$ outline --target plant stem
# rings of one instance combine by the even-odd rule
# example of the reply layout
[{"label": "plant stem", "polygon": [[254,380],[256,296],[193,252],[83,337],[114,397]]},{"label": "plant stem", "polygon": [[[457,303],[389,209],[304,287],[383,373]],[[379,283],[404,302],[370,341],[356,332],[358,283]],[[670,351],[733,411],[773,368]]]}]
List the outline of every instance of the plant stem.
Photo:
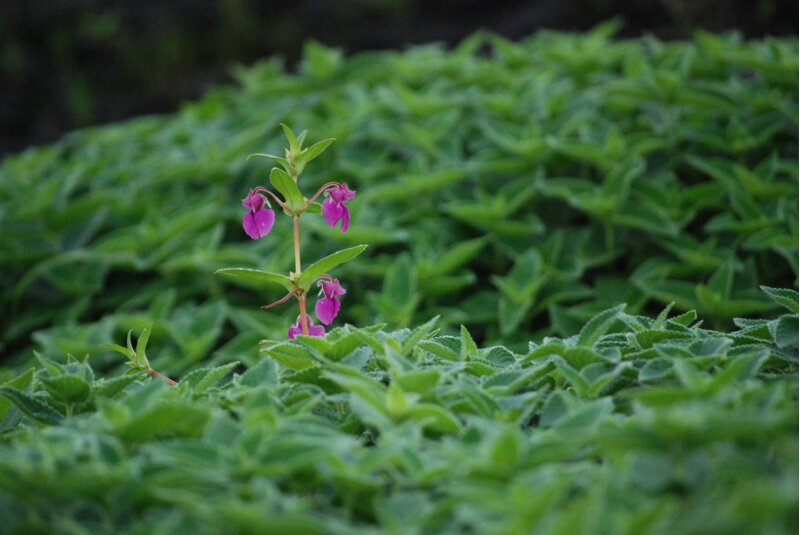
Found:
[{"label": "plant stem", "polygon": [[328,182],[319,188],[318,190],[311,199],[309,199],[306,205],[309,206],[313,203],[315,199],[327,189],[331,187],[338,187],[341,185],[337,182]]},{"label": "plant stem", "polygon": [[308,325],[308,319],[306,311],[306,296],[302,294],[299,298],[299,306],[301,319],[301,323],[302,333],[308,337],[309,332]]},{"label": "plant stem", "polygon": [[[299,216],[295,215],[293,218],[294,236],[295,266],[295,276],[299,278],[301,271],[300,246],[299,227]],[[308,335],[308,320],[306,310],[306,297],[304,293],[298,293],[298,297],[301,321],[301,327],[303,335]]]},{"label": "plant stem", "polygon": [[279,300],[269,304],[261,307],[262,310],[265,310],[285,302],[294,295],[296,295],[296,290],[294,291],[289,293],[285,296]]},{"label": "plant stem", "polygon": [[293,219],[294,229],[294,242],[295,264],[295,274],[299,277],[301,270],[300,248],[299,229],[299,216],[294,215]]},{"label": "plant stem", "polygon": [[276,196],[273,192],[266,188],[260,186],[255,188],[255,191],[260,192],[262,192],[266,193],[271,196],[282,209],[286,210],[287,208],[284,202],[280,201],[282,200]]},{"label": "plant stem", "polygon": [[152,376],[157,377],[164,379],[167,383],[173,386],[177,385],[178,383],[170,378],[161,374],[156,371],[150,368],[149,372]]}]

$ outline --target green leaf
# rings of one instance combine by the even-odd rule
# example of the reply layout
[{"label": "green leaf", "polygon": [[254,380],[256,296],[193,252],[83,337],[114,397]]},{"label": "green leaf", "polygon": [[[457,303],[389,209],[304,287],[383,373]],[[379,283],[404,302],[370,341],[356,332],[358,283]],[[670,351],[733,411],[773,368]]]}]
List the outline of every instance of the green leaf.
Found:
[{"label": "green leaf", "polygon": [[248,156],[248,159],[254,156],[259,157],[263,157],[268,158],[278,163],[283,167],[286,172],[291,172],[291,165],[287,159],[277,156],[269,154],[261,153],[256,153]]},{"label": "green leaf", "polygon": [[430,369],[426,370],[415,370],[402,373],[395,377],[398,384],[402,387],[403,391],[416,393],[425,396],[431,394],[435,389],[441,378],[441,373],[435,369]]},{"label": "green leaf", "polygon": [[408,410],[408,417],[422,422],[425,427],[430,430],[442,433],[458,433],[461,429],[461,425],[458,419],[452,413],[437,405],[424,403],[415,405]]},{"label": "green leaf", "polygon": [[418,347],[448,361],[455,362],[459,362],[460,358],[459,354],[449,347],[441,342],[441,340],[435,339],[431,340],[423,340],[418,343]]},{"label": "green leaf", "polygon": [[132,361],[134,361],[136,356],[135,352],[128,348],[121,346],[117,344],[101,344],[100,347],[114,351],[123,355],[130,359]]},{"label": "green leaf", "polygon": [[579,395],[582,396],[586,394],[589,388],[589,381],[575,369],[562,359],[557,357],[553,362],[558,370],[560,371],[563,378],[566,379]]},{"label": "green leaf", "polygon": [[460,330],[461,334],[461,360],[469,360],[477,357],[478,353],[478,348],[472,337],[466,327],[462,325]]},{"label": "green leaf", "polygon": [[62,375],[55,377],[43,377],[39,380],[48,392],[54,399],[68,403],[81,403],[89,399],[91,392],[91,386],[87,381],[76,375]]},{"label": "green leaf", "polygon": [[44,424],[57,424],[62,420],[63,416],[51,406],[40,400],[13,388],[2,386],[0,389],[0,394],[10,401],[22,411],[28,417],[37,422]]},{"label": "green leaf", "polygon": [[254,269],[244,268],[224,268],[216,271],[215,274],[224,275],[239,280],[251,283],[267,283],[280,285],[290,292],[295,289],[294,284],[291,279],[283,275],[268,272]]},{"label": "green leaf", "polygon": [[218,381],[230,373],[233,369],[239,365],[237,361],[216,367],[206,367],[195,370],[188,374],[181,380],[180,384],[192,385],[194,393],[201,393],[216,385]]},{"label": "green leaf", "polygon": [[264,385],[271,386],[277,385],[278,375],[277,366],[273,360],[266,358],[262,358],[257,364],[246,371],[241,377],[239,383],[243,386],[252,387],[256,387]]},{"label": "green leaf", "polygon": [[800,311],[800,305],[797,291],[791,289],[781,288],[774,288],[766,286],[760,286],[761,290],[769,296],[772,300],[788,309],[791,312],[798,314]]},{"label": "green leaf", "polygon": [[623,303],[602,312],[593,317],[590,321],[586,323],[579,333],[578,338],[577,345],[585,347],[593,347],[596,342],[605,334],[619,314],[627,305]]},{"label": "green leaf", "polygon": [[441,317],[438,314],[431,319],[415,328],[402,343],[401,352],[404,356],[410,354],[420,341],[434,335],[439,330],[435,328]]},{"label": "green leaf", "polygon": [[172,400],[159,402],[135,415],[132,419],[117,429],[117,434],[121,439],[131,442],[142,442],[158,436],[181,437],[201,436],[209,415],[208,409],[185,401]]},{"label": "green leaf", "polygon": [[126,375],[128,374],[95,382],[93,386],[93,391],[96,398],[114,398],[117,394],[121,392],[131,383],[137,379],[137,375]]},{"label": "green leaf", "polygon": [[605,397],[588,403],[577,408],[571,411],[555,424],[554,428],[560,430],[570,430],[579,431],[584,433],[598,425],[602,418],[608,415],[612,412],[614,407],[613,400],[609,397]]},{"label": "green leaf", "polygon": [[303,151],[297,158],[297,162],[302,166],[304,166],[311,161],[320,155],[329,145],[336,140],[333,138],[329,138],[316,143]]},{"label": "green leaf", "polygon": [[776,322],[774,337],[775,343],[779,348],[798,347],[798,330],[799,324],[797,315],[783,315]]},{"label": "green leaf", "polygon": [[264,347],[260,350],[265,353],[285,367],[291,369],[300,370],[317,365],[317,361],[309,351],[308,349],[296,343],[288,342],[283,342]]},{"label": "green leaf", "polygon": [[135,352],[137,361],[140,367],[149,368],[149,362],[146,356],[145,350],[152,330],[152,324],[148,324],[142,331],[137,340],[136,348]]},{"label": "green leaf", "polygon": [[733,283],[733,268],[732,263],[729,261],[722,264],[709,280],[708,285],[708,289],[712,291],[715,295],[719,295],[724,300],[729,300]]},{"label": "green leaf", "polygon": [[300,143],[292,130],[287,124],[281,123],[280,125],[289,143],[290,150],[295,153],[299,152],[301,149]]},{"label": "green leaf", "polygon": [[354,258],[364,251],[369,246],[365,245],[360,245],[341,250],[331,254],[316,262],[304,270],[298,280],[298,286],[307,292],[316,279],[330,271],[334,268]]},{"label": "green leaf", "polygon": [[288,208],[293,211],[302,211],[305,207],[306,202],[296,183],[286,171],[278,168],[273,168],[270,174],[270,182],[282,196]]},{"label": "green leaf", "polygon": [[639,370],[639,382],[652,382],[659,381],[671,375],[672,369],[672,360],[665,357],[659,357],[648,361],[647,361],[644,366]]},{"label": "green leaf", "polygon": [[[5,382],[0,386],[13,389],[19,391],[23,391],[31,382],[34,376],[36,369],[32,366],[18,376]],[[6,398],[0,398],[0,419],[3,418],[12,406],[11,402]]]}]

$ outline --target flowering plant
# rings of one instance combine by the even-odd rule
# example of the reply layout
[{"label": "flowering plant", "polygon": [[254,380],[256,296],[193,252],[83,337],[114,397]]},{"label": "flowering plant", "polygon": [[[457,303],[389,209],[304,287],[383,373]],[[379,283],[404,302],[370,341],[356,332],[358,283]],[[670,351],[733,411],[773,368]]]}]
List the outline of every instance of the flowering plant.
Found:
[{"label": "flowering plant", "polygon": [[[272,199],[293,222],[295,270],[287,276],[254,269],[242,268],[222,268],[216,273],[240,279],[281,285],[288,293],[279,300],[261,307],[267,309],[285,302],[294,296],[297,300],[299,309],[297,321],[288,328],[288,339],[294,339],[297,335],[320,336],[325,335],[325,326],[314,324],[307,310],[308,295],[316,283],[319,287],[319,297],[314,308],[317,318],[323,325],[330,325],[338,314],[341,307],[339,297],[347,293],[337,280],[326,272],[360,254],[368,246],[360,245],[338,251],[302,269],[300,243],[300,218],[306,214],[321,214],[330,227],[334,228],[341,222],[341,232],[347,232],[350,221],[350,214],[347,202],[355,198],[356,192],[343,183],[328,182],[319,188],[311,198],[306,198],[299,189],[298,182],[301,174],[307,164],[322,153],[335,139],[326,139],[303,149],[306,131],[297,136],[287,125],[281,125],[288,140],[289,145],[283,157],[266,154],[253,155],[272,159],[281,166],[272,168],[269,181],[278,194],[263,186],[253,187],[242,201],[242,205],[247,209],[242,222],[245,233],[254,240],[267,236],[271,231],[275,222],[275,214],[267,196]],[[325,198],[321,204],[315,201],[321,196]]]}]

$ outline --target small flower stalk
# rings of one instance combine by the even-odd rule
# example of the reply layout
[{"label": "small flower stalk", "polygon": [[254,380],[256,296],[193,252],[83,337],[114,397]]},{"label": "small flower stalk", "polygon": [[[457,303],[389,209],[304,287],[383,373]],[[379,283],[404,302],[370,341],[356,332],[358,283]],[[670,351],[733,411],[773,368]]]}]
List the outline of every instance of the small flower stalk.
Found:
[{"label": "small flower stalk", "polygon": [[[341,232],[347,232],[350,225],[350,212],[347,203],[355,198],[356,192],[345,183],[329,182],[320,187],[309,200],[303,195],[299,186],[299,179],[306,165],[322,153],[335,140],[327,139],[303,149],[306,132],[296,135],[287,125],[281,125],[287,138],[289,146],[282,157],[266,154],[252,155],[269,158],[280,165],[271,170],[269,181],[275,191],[263,186],[253,187],[241,202],[246,211],[242,221],[245,234],[254,240],[267,237],[275,224],[275,213],[266,195],[275,202],[286,215],[292,218],[294,249],[294,269],[288,276],[247,268],[232,268],[220,269],[217,273],[243,280],[266,282],[282,286],[288,293],[279,300],[261,307],[269,309],[284,303],[292,298],[296,299],[299,311],[296,322],[288,327],[288,338],[292,340],[299,336],[325,336],[325,326],[330,326],[341,310],[341,297],[347,293],[338,280],[329,275],[328,271],[353,258],[366,249],[366,244],[338,251],[310,265],[303,270],[300,241],[300,221],[303,216],[321,214],[327,225],[332,228],[340,227]],[[308,295],[315,286],[319,290],[313,312],[320,324],[315,324],[308,311]],[[325,199],[321,204],[315,201],[321,196]]]}]

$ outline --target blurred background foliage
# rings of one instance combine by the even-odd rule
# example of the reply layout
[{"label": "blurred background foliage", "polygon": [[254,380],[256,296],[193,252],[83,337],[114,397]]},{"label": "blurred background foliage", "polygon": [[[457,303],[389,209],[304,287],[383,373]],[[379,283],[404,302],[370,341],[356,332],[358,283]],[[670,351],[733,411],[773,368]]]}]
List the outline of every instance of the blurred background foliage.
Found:
[{"label": "blurred background foliage", "polygon": [[197,98],[212,85],[230,81],[230,68],[233,63],[249,64],[264,56],[279,55],[295,66],[304,42],[310,38],[342,48],[346,54],[371,49],[400,48],[411,43],[443,42],[453,45],[482,27],[514,40],[525,37],[537,29],[586,30],[599,22],[619,15],[626,21],[621,35],[629,37],[651,33],[663,39],[689,39],[695,30],[723,31],[737,29],[747,37],[797,35],[797,2],[777,0],[578,0],[567,2],[559,0],[471,0],[427,2],[420,0],[304,0],[293,2],[242,0],[142,0],[135,2],[99,0],[4,0],[0,5],[0,154],[55,140],[62,133],[86,125],[109,122],[136,115],[173,111],[181,100]]}]

